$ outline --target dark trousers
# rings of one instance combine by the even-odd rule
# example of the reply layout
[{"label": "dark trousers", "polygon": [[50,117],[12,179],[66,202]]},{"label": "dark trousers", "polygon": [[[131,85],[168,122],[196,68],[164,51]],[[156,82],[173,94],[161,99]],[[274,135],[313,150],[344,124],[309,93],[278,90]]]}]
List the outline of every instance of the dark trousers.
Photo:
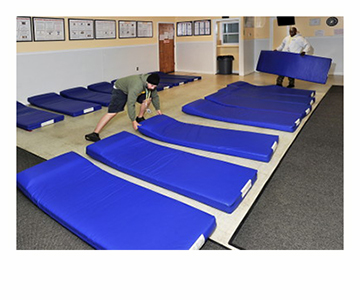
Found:
[{"label": "dark trousers", "polygon": [[[281,85],[282,86],[283,81],[285,77],[286,76],[278,76],[276,83],[277,85]],[[295,84],[295,79],[293,78],[288,77],[289,81],[289,86],[294,86]]]}]

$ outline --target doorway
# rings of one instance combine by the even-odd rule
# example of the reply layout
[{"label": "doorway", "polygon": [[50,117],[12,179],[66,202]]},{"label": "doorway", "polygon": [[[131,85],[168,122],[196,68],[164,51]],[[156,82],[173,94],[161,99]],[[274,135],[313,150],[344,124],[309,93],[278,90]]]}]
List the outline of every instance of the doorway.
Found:
[{"label": "doorway", "polygon": [[[214,38],[213,42],[214,48],[214,67],[213,65],[214,74],[216,74],[218,69],[217,62],[217,57],[224,55],[231,55],[234,57],[233,66],[233,72],[242,76],[244,75],[244,48],[243,39],[241,38],[242,24],[240,18],[227,18],[223,19],[217,19],[213,20],[213,26]],[[223,41],[222,27],[227,23],[236,23],[237,32],[238,37],[236,43],[232,43],[224,44]],[[230,34],[227,38],[231,40],[233,38]]]},{"label": "doorway", "polygon": [[160,72],[170,73],[175,71],[174,44],[174,23],[159,23],[158,46],[159,44],[159,68]]}]

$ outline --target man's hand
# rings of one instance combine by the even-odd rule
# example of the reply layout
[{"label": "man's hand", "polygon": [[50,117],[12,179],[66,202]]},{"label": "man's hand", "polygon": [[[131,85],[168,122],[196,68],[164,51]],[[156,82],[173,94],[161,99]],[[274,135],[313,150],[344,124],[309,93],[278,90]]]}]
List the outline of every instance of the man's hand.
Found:
[{"label": "man's hand", "polygon": [[139,126],[141,126],[141,124],[139,124],[136,120],[132,122],[133,127],[135,131],[137,131]]},{"label": "man's hand", "polygon": [[161,110],[157,110],[158,115],[162,115],[162,114]]}]

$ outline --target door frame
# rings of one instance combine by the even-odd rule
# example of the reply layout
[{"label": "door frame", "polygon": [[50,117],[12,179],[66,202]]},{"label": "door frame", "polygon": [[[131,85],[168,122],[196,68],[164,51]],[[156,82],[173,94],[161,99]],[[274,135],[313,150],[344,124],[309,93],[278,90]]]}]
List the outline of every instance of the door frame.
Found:
[{"label": "door frame", "polygon": [[228,18],[216,19],[212,20],[212,27],[213,36],[213,74],[217,73],[217,39],[219,34],[220,34],[217,29],[217,24],[220,23],[224,22],[235,21],[239,22],[239,64],[238,68],[240,77],[245,75],[244,66],[244,42],[242,38],[242,17],[238,17],[240,18]]},{"label": "door frame", "polygon": [[174,72],[176,72],[177,65],[176,52],[176,23],[174,22],[158,22],[157,25],[157,43],[156,41],[157,49],[157,60],[158,72],[160,69],[160,62],[159,47],[160,29],[160,24],[172,24],[174,27]]}]

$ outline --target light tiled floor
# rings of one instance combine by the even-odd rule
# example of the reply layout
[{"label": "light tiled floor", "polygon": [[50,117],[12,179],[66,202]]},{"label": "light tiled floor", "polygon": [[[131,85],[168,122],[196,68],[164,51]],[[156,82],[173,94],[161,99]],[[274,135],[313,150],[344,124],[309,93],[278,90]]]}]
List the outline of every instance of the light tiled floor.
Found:
[{"label": "light tiled floor", "polygon": [[[180,121],[190,123],[216,127],[280,135],[280,139],[278,147],[269,163],[265,163],[247,159],[193,149],[165,143],[154,140],[134,131],[126,112],[119,113],[104,129],[100,135],[104,138],[124,130],[134,133],[149,141],[188,152],[253,168],[258,170],[258,179],[248,194],[236,210],[230,215],[191,199],[120,172],[94,160],[85,154],[85,147],[90,144],[84,138],[85,134],[92,132],[98,121],[108,109],[103,107],[100,111],[77,117],[65,116],[64,121],[28,132],[17,127],[17,146],[25,149],[46,159],[71,151],[77,152],[108,172],[135,183],[185,203],[214,215],[217,221],[217,227],[212,235],[211,239],[231,249],[237,249],[228,244],[228,243],[235,230],[252,205],[291,144],[314,110],[307,117],[303,119],[298,129],[293,133],[216,121],[188,115],[181,111],[181,107],[185,104],[201,98],[214,92],[232,82],[241,80],[258,85],[274,84],[276,78],[273,74],[253,73],[248,76],[196,74],[202,76],[202,80],[190,83],[159,92],[162,112]],[[327,83],[323,85],[297,80],[296,88],[316,90],[316,101],[313,108],[317,106],[331,85],[343,85],[343,76],[329,76]],[[154,112],[144,116],[148,119]],[[287,84],[286,78],[283,84]]]}]

